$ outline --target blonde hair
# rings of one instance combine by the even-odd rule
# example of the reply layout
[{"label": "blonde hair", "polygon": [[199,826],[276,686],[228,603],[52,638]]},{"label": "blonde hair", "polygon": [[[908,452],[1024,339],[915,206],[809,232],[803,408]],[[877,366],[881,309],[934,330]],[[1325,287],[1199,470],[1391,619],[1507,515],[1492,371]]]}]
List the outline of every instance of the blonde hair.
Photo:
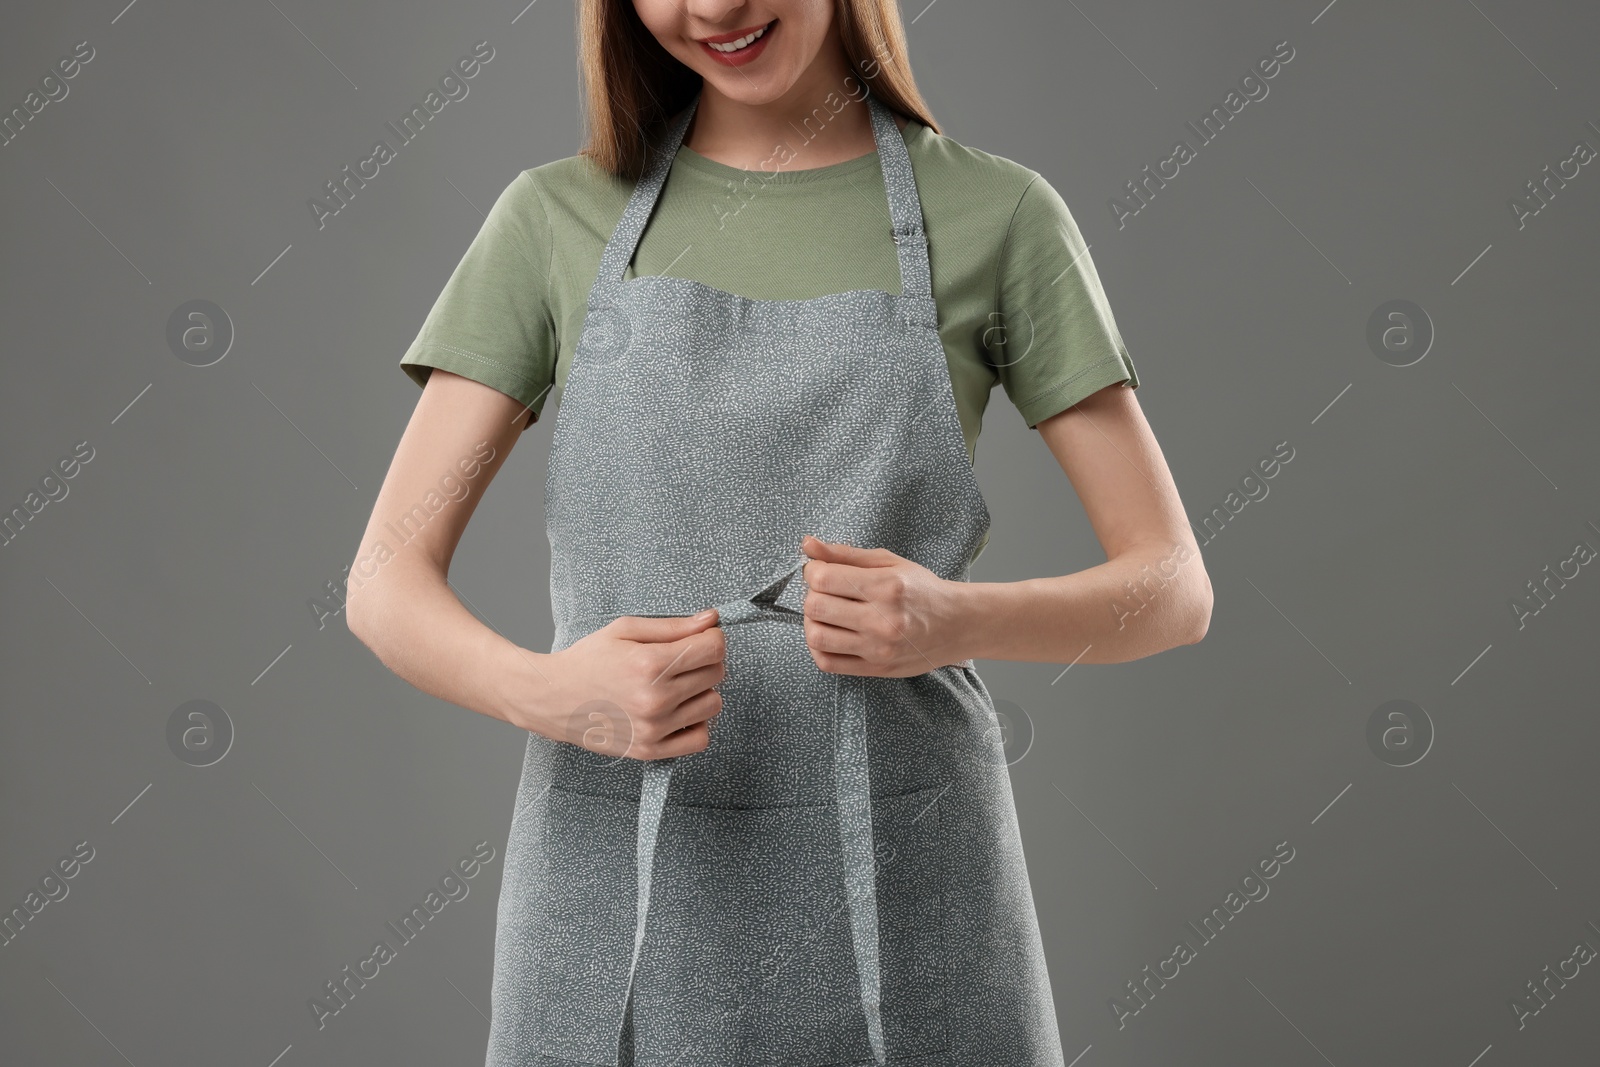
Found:
[{"label": "blonde hair", "polygon": [[[644,171],[666,120],[687,105],[702,83],[701,77],[666,51],[641,22],[631,0],[578,0],[577,38],[586,107],[587,137],[580,154],[616,176],[635,181]],[[870,91],[895,112],[942,133],[916,86],[909,64],[905,35],[896,0],[835,0],[835,17],[848,62],[857,76],[870,83]]]}]

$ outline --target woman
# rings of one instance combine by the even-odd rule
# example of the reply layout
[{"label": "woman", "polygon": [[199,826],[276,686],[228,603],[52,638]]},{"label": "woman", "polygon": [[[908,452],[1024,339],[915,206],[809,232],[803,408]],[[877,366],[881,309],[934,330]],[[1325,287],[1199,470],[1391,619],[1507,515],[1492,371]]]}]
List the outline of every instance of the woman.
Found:
[{"label": "woman", "polygon": [[[488,1064],[1048,1065],[1063,1057],[994,706],[972,659],[1119,662],[1201,639],[1210,614],[1210,587],[1163,458],[1131,394],[1138,381],[1067,208],[1037,173],[943,137],[914,88],[893,0],[579,0],[591,139],[585,153],[526,171],[504,192],[401,364],[424,389],[377,501],[361,553],[371,557],[391,521],[430,492],[440,467],[479,449],[461,498],[437,506],[349,590],[348,625],[386,664],[422,690],[529,732],[499,905]],[[545,491],[555,641],[548,655],[520,648],[477,621],[449,591],[446,568],[475,506],[553,382],[563,383]],[[990,523],[971,465],[980,412],[997,380],[1044,439],[1083,500],[1108,562],[1079,573],[1005,584],[966,580]]]}]

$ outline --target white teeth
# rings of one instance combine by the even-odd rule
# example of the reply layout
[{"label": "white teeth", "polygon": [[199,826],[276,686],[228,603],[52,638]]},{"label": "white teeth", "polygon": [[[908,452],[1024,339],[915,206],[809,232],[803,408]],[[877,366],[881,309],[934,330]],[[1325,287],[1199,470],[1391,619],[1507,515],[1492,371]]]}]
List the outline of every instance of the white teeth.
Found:
[{"label": "white teeth", "polygon": [[733,52],[746,47],[762,36],[767,31],[765,26],[753,33],[728,43],[713,43],[707,42],[709,47],[720,52]]}]

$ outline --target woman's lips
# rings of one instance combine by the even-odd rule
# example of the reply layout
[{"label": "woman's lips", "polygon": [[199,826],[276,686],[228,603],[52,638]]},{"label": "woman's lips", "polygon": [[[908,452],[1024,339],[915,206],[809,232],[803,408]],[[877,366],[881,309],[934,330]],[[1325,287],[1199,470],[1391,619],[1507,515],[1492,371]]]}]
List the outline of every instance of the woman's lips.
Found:
[{"label": "woman's lips", "polygon": [[[740,66],[753,61],[761,55],[776,28],[777,19],[764,25],[720,35],[697,42],[705,55],[723,65]],[[713,43],[726,46],[756,33],[761,34],[754,41],[735,51],[723,51],[713,47]]]}]

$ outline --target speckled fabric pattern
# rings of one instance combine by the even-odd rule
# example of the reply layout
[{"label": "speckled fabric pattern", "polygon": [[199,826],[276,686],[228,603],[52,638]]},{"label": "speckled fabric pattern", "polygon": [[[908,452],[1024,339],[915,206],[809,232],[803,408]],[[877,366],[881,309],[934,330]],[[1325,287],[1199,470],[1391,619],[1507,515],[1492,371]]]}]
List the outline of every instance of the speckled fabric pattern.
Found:
[{"label": "speckled fabric pattern", "polygon": [[991,520],[965,450],[937,326],[922,215],[909,159],[887,107],[867,98],[888,196],[883,235],[898,244],[902,292],[859,290],[799,301],[758,301],[665,275],[622,280],[697,102],[677,115],[606,245],[555,427],[545,495],[557,651],[622,615],[684,615],[718,605],[727,643],[723,704],[705,751],[661,762],[609,757],[530,733],[506,855],[496,940],[488,1066],[601,1064],[607,1067],[869,1067],[1059,1067],[1062,1053],[996,713],[970,660],[902,679],[836,675],[819,670],[804,642],[801,535],[894,551],[951,580],[962,580]]}]

